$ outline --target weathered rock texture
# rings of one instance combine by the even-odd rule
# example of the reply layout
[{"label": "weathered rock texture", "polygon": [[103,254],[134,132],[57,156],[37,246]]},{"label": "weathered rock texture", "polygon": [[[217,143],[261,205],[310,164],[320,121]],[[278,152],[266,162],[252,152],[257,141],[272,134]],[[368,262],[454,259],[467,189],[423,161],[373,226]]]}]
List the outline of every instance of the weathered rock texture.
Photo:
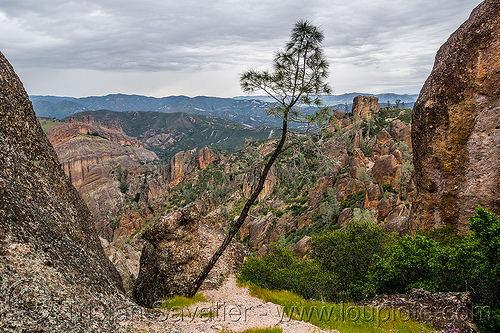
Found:
[{"label": "weathered rock texture", "polygon": [[[185,208],[161,217],[143,232],[142,237],[147,240],[142,249],[139,273],[133,294],[138,303],[150,307],[160,300],[165,296],[182,295],[186,293],[203,266],[210,260],[212,255],[223,241],[225,236],[220,232],[199,222],[198,206],[191,205]],[[201,289],[218,287],[228,275],[236,273],[245,259],[249,256],[249,252],[240,244],[233,240],[212,270],[203,284]]]},{"label": "weathered rock texture", "polygon": [[74,316],[88,312],[91,305],[93,310],[105,311],[129,304],[122,292],[121,280],[116,270],[104,254],[88,209],[62,170],[54,150],[44,134],[21,82],[4,56],[0,54],[0,240],[0,332],[55,332],[84,331],[105,332],[121,330],[113,318],[106,315],[97,326],[90,328],[92,318]]},{"label": "weathered rock texture", "polygon": [[373,96],[369,96],[357,95],[353,100],[352,113],[355,120],[359,121],[363,119],[368,119],[372,117],[374,113],[376,113],[380,110],[380,106],[378,101],[378,97]]},{"label": "weathered rock texture", "polygon": [[[60,126],[54,127],[49,130],[47,134],[49,140],[54,146],[64,170],[76,188],[80,188],[95,165],[102,164],[109,160],[116,160],[109,164],[123,164],[127,166],[134,165],[138,165],[142,162],[150,162],[158,159],[155,153],[144,148],[144,145],[135,138],[125,135],[121,129],[114,127],[117,125],[103,124],[95,120],[90,116],[79,118],[73,118],[68,122]],[[124,159],[124,161],[116,161],[117,158]]]},{"label": "weathered rock texture", "polygon": [[444,332],[479,332],[473,321],[473,316],[477,315],[471,311],[471,298],[469,293],[433,293],[420,289],[412,289],[407,294],[387,295],[379,295],[361,302],[360,305],[364,305],[389,310],[389,308],[401,311],[403,318],[411,318],[418,321],[427,323]]},{"label": "weathered rock texture", "polygon": [[[84,116],[76,118],[72,118],[62,125],[50,129],[47,134],[49,140],[53,145],[65,172],[88,206],[93,216],[94,221],[100,235],[109,240],[113,238],[113,227],[110,222],[116,220],[119,212],[124,210],[123,206],[125,195],[119,188],[121,182],[126,182],[129,189],[135,191],[129,195],[134,196],[139,192],[147,192],[146,186],[150,188],[152,184],[141,177],[137,179],[138,169],[147,167],[142,165],[159,160],[155,153],[147,149],[135,138],[126,135],[118,124],[96,122],[92,116]],[[135,184],[139,182],[144,191],[137,190]]]},{"label": "weathered rock texture", "polygon": [[193,171],[196,167],[200,169],[204,169],[210,165],[215,159],[212,149],[210,147],[206,147],[201,149],[196,153],[196,149],[188,151],[182,151],[174,155],[171,161],[171,178],[170,183],[172,188],[173,187],[185,179],[186,176]]},{"label": "weathered rock texture", "polygon": [[176,211],[166,216],[161,217],[143,232],[143,237],[147,242],[142,251],[139,274],[133,295],[138,303],[147,307],[151,307],[164,296],[169,297],[176,295],[185,295],[196,277],[200,270],[200,250],[198,240],[198,224],[199,218],[194,207]]},{"label": "weathered rock texture", "polygon": [[469,220],[477,206],[481,205],[496,213],[500,213],[500,16],[500,1],[487,1],[480,4],[472,13],[470,17],[448,40],[438,51],[433,70],[426,82],[415,105],[413,116],[412,138],[417,189],[418,193],[411,215],[411,232],[422,228],[427,230],[446,225],[457,227],[459,232],[466,233]]}]

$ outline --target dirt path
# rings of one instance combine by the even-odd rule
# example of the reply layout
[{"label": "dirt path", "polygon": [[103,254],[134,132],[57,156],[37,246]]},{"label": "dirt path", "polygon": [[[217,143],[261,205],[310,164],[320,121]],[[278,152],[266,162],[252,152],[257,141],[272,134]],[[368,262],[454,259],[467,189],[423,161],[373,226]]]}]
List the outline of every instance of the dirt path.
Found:
[{"label": "dirt path", "polygon": [[[185,316],[182,320],[178,317],[171,319],[177,329],[182,332],[196,333],[200,332],[209,333],[216,333],[223,329],[230,330],[237,332],[250,328],[281,327],[285,333],[325,332],[339,332],[333,331],[322,330],[311,324],[302,321],[290,320],[286,316],[282,318],[282,312],[279,306],[270,302],[264,303],[261,299],[251,296],[247,288],[237,287],[235,276],[230,276],[220,288],[213,290],[205,290],[203,293],[208,302],[195,304],[188,309],[183,311]],[[216,314],[209,317],[208,314],[211,311]]]}]

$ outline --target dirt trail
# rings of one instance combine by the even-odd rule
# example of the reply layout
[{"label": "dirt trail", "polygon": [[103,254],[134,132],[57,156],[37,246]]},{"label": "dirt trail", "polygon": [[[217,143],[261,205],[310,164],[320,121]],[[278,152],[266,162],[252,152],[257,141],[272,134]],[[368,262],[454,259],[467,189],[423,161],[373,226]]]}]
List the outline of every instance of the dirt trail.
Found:
[{"label": "dirt trail", "polygon": [[[178,316],[170,318],[169,322],[173,324],[180,332],[187,333],[216,333],[223,329],[230,330],[236,332],[252,328],[282,327],[284,333],[328,332],[332,332],[340,333],[336,331],[323,330],[311,324],[302,321],[292,320],[285,316],[282,318],[282,309],[277,305],[271,302],[266,303],[260,299],[250,295],[248,289],[243,287],[237,287],[235,276],[230,276],[223,285],[214,290],[206,290],[202,292],[208,302],[198,303],[184,310],[184,317],[182,321]],[[207,314],[211,311],[216,314],[211,317]],[[218,307],[218,311],[214,310]]]}]

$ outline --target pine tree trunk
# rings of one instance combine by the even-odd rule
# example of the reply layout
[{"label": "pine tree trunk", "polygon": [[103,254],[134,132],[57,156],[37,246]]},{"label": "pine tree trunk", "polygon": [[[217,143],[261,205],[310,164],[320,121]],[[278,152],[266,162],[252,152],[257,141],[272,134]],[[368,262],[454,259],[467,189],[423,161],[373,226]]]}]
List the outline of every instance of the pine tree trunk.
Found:
[{"label": "pine tree trunk", "polygon": [[287,129],[287,122],[286,117],[283,120],[282,133],[281,138],[278,144],[269,160],[266,164],[261,174],[258,185],[252,193],[250,198],[247,201],[239,217],[230,230],[223,242],[202,271],[186,296],[189,297],[193,297],[199,289],[210,272],[231,241],[243,224],[247,217],[252,204],[257,200],[258,196],[262,190],[269,171],[272,166],[281,152],[286,139]]}]

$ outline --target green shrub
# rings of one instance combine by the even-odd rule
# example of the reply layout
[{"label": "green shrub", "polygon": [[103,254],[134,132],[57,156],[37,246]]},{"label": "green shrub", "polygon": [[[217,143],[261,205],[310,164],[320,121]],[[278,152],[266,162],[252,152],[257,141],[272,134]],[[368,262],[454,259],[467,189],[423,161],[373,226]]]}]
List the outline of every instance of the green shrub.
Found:
[{"label": "green shrub", "polygon": [[492,311],[478,321],[478,325],[482,328],[482,332],[500,332],[500,262],[499,258],[500,254],[500,217],[493,213],[479,206],[476,210],[476,214],[471,218],[470,227],[473,235],[478,242],[478,246],[483,256],[481,263],[473,276],[474,285],[473,302],[485,305],[490,307]]},{"label": "green shrub", "polygon": [[244,264],[238,277],[240,281],[250,282],[258,286],[273,290],[287,290],[298,294],[307,299],[311,298],[322,299],[328,296],[329,290],[328,286],[329,278],[317,263],[311,260],[305,260],[298,258],[291,250],[273,245],[269,253],[263,256],[261,259],[253,257],[248,259]]},{"label": "green shrub", "polygon": [[375,262],[371,269],[370,276],[371,283],[376,293],[403,293],[412,288],[422,288],[432,292],[443,291],[457,291],[466,290],[466,285],[471,273],[478,263],[480,256],[475,250],[474,240],[469,237],[462,237],[452,246],[437,241],[424,235],[416,235],[415,237],[403,236],[387,247],[383,254],[377,257]]},{"label": "green shrub", "polygon": [[311,245],[312,250],[311,257],[319,263],[323,271],[328,272],[335,277],[335,283],[336,293],[334,301],[359,300],[363,295],[367,278],[366,275],[373,261],[374,255],[381,253],[384,245],[389,239],[388,234],[380,227],[371,222],[363,221],[356,222],[352,220],[345,228],[333,231],[323,235],[317,235],[312,238]]},{"label": "green shrub", "polygon": [[290,209],[292,212],[292,216],[296,217],[302,214],[307,210],[307,206],[303,206],[295,204],[291,206]]},{"label": "green shrub", "polygon": [[122,193],[126,193],[128,189],[128,185],[125,181],[121,181],[119,187],[119,188],[121,192]]},{"label": "green shrub", "polygon": [[398,193],[397,189],[393,188],[391,184],[387,183],[385,183],[380,186],[382,187],[384,192],[388,192],[398,194]]}]

